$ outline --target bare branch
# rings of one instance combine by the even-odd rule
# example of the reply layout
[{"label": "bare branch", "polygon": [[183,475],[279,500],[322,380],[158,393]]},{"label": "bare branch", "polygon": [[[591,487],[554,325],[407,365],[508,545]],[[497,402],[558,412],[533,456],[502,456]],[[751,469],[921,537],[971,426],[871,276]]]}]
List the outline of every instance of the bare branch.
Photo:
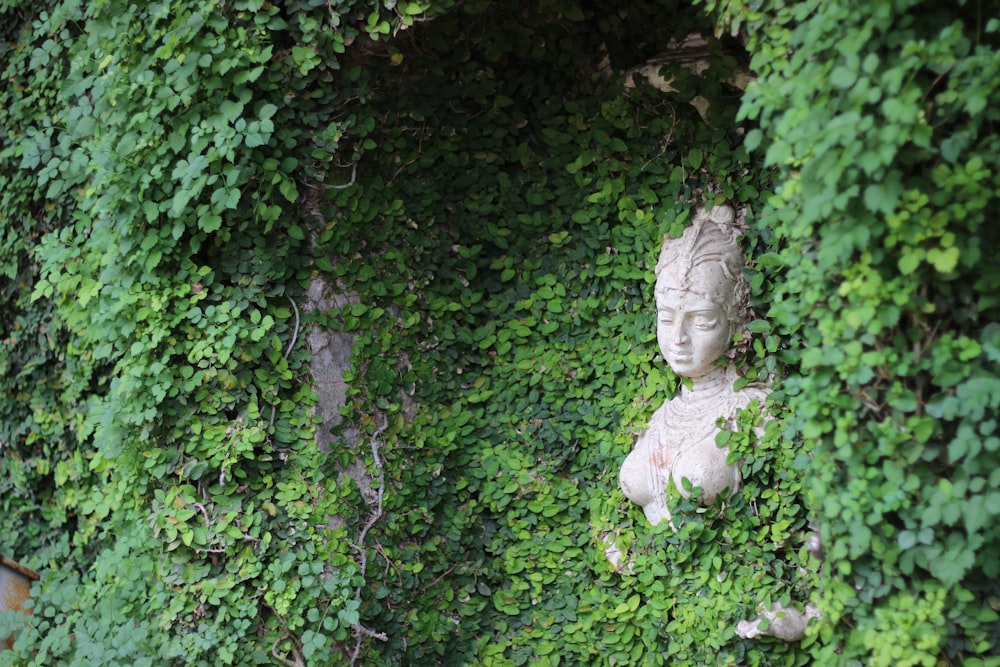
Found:
[{"label": "bare branch", "polygon": [[[386,416],[378,414],[377,418],[380,422],[370,439],[370,444],[374,463],[378,471],[379,482],[375,505],[367,521],[359,533],[357,542],[354,546],[359,554],[360,579],[364,580],[367,568],[367,552],[364,545],[368,532],[383,515],[383,506],[385,483],[385,471],[379,450],[380,444],[378,438],[388,428]],[[355,647],[349,665],[351,667],[356,665],[361,653],[364,637],[372,637],[385,642],[388,638],[385,633],[373,631],[362,625],[360,621],[352,626],[356,637]],[[362,590],[362,586],[357,586],[355,593],[355,599],[360,605]]]},{"label": "bare branch", "polygon": [[350,180],[346,183],[337,185],[325,184],[320,184],[315,186],[307,183],[307,186],[315,189],[319,189],[324,191],[329,190],[337,190],[346,189],[354,185],[356,181],[357,169],[358,165],[356,161],[352,165],[352,171]]},{"label": "bare branch", "polygon": [[194,507],[198,508],[202,513],[204,517],[205,521],[206,527],[210,527],[211,523],[206,509],[201,503],[193,503]]},{"label": "bare branch", "polygon": [[273,657],[289,667],[305,667],[305,663],[299,651],[297,646],[293,646],[293,654],[294,660],[289,660],[283,656],[278,654],[277,647],[279,643],[286,639],[290,639],[294,645],[298,643],[288,632],[274,641],[271,652]]},{"label": "bare branch", "polygon": [[295,301],[291,297],[286,295],[293,308],[295,316],[295,326],[293,330],[293,334],[284,354],[285,359],[287,360],[296,342],[301,322],[299,310]]}]

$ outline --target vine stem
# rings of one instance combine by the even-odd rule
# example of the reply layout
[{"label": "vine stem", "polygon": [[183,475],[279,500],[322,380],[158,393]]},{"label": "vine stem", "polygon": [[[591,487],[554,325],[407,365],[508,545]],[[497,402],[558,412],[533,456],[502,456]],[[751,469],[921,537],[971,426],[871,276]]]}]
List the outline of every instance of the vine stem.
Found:
[{"label": "vine stem", "polygon": [[287,360],[297,341],[297,338],[301,322],[300,313],[296,303],[291,296],[286,295],[289,301],[292,306],[295,317],[295,328],[294,326],[292,337],[287,347],[283,356]]},{"label": "vine stem", "polygon": [[[385,471],[379,450],[380,446],[379,437],[387,428],[388,424],[384,415],[377,415],[381,422],[369,440],[374,463],[378,472],[378,487],[375,505],[368,519],[359,533],[357,543],[353,546],[358,552],[361,578],[363,582],[367,569],[367,552],[364,545],[368,532],[383,515],[383,507],[385,483]],[[355,647],[348,667],[354,667],[359,659],[364,637],[369,636],[385,642],[388,638],[384,632],[376,632],[364,626],[358,621],[353,627],[356,637]],[[355,599],[360,607],[362,588],[361,584],[355,590]]]},{"label": "vine stem", "polygon": [[[339,190],[346,189],[354,185],[356,181],[358,163],[356,161],[350,165],[352,169],[350,180],[346,183],[336,185],[328,184],[322,184],[315,186],[308,184],[306,184],[315,189],[320,189],[324,191],[329,190]],[[344,165],[345,169],[348,165]]]}]

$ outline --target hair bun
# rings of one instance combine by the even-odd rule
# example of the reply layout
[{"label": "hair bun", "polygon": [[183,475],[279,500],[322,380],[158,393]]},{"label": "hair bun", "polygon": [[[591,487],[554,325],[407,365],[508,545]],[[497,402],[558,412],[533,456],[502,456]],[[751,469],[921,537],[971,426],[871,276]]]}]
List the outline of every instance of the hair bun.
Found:
[{"label": "hair bun", "polygon": [[734,223],[736,216],[735,211],[731,206],[725,205],[717,205],[708,212],[706,214],[709,219],[721,225],[731,225]]}]

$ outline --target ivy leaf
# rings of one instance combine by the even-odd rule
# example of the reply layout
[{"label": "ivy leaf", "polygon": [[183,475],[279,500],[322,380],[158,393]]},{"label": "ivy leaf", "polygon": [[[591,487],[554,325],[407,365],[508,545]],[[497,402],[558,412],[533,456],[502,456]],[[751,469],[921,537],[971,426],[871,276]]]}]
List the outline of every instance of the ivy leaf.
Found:
[{"label": "ivy leaf", "polygon": [[886,214],[892,213],[895,209],[896,201],[895,197],[891,196],[883,185],[876,183],[867,186],[864,192],[864,201],[867,209],[874,212],[880,212]]},{"label": "ivy leaf", "polygon": [[360,621],[360,613],[355,609],[340,609],[338,612],[338,618],[346,627],[352,627]]},{"label": "ivy leaf", "polygon": [[942,273],[950,273],[956,268],[960,255],[960,250],[956,247],[948,248],[933,248],[927,251],[927,259],[936,270]]},{"label": "ivy leaf", "polygon": [[915,546],[917,542],[917,535],[914,531],[908,530],[904,530],[899,533],[897,540],[900,549],[904,551],[909,549]]},{"label": "ivy leaf", "polygon": [[973,565],[975,561],[974,553],[970,548],[954,547],[940,557],[932,559],[930,563],[930,572],[945,586],[950,588],[958,584]]},{"label": "ivy leaf", "polygon": [[278,108],[276,105],[269,103],[262,105],[259,114],[259,118],[262,120],[268,120],[272,118],[276,113]]},{"label": "ivy leaf", "polygon": [[965,132],[958,132],[952,136],[942,140],[940,147],[942,157],[948,162],[952,164],[957,164],[958,160],[964,153],[969,143],[969,135]]},{"label": "ivy leaf", "polygon": [[686,163],[693,169],[698,169],[702,166],[703,160],[703,153],[701,149],[697,148],[691,148],[688,153],[686,159]]},{"label": "ivy leaf", "polygon": [[279,190],[286,200],[294,204],[298,199],[299,195],[296,182],[291,179],[285,178],[280,181],[279,186]]},{"label": "ivy leaf", "polygon": [[898,262],[898,266],[901,273],[905,275],[909,275],[914,273],[924,259],[926,254],[923,248],[906,248],[903,253]]},{"label": "ivy leaf", "polygon": [[222,225],[222,219],[220,215],[213,213],[211,213],[200,218],[198,222],[199,229],[207,233],[212,233],[218,231]]},{"label": "ivy leaf", "polygon": [[858,73],[856,70],[843,66],[837,66],[832,70],[830,77],[830,84],[837,88],[844,89],[852,87],[858,79]]}]

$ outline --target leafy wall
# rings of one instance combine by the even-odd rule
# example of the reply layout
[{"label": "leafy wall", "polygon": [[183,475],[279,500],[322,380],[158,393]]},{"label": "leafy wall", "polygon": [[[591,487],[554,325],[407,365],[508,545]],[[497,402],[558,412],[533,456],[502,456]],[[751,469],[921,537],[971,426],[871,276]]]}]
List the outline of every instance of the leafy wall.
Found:
[{"label": "leafy wall", "polygon": [[[6,87],[0,98],[0,220],[3,238],[0,442],[3,446],[3,549],[41,571],[34,615],[1,664],[997,664],[996,523],[996,269],[988,263],[995,232],[984,217],[996,193],[991,74],[997,62],[991,7],[928,8],[877,3],[863,13],[838,3],[712,5],[713,19],[687,4],[506,3],[318,2],[29,3],[0,1]],[[651,412],[678,382],[655,354],[650,269],[664,233],[679,233],[697,204],[740,203],[757,318],[746,333],[745,380],[779,379],[771,420],[757,439],[750,412],[726,443],[743,459],[746,484],[737,496],[708,508],[686,503],[676,530],[651,529],[617,489],[617,469]],[[342,429],[318,448],[305,332],[314,326],[352,334],[355,342]],[[813,598],[826,616],[800,644],[737,638],[735,625],[772,601],[802,607]],[[696,77],[684,58],[666,59],[678,93],[667,94],[621,76],[694,32],[727,33],[695,56],[711,65]],[[317,278],[358,296],[337,309],[306,312],[304,290]],[[744,96],[726,83],[748,53],[759,80]],[[361,457],[369,468],[367,487],[341,474]],[[826,559],[811,556],[805,535],[821,530]],[[688,102],[698,94],[710,102],[707,120]],[[623,553],[616,568],[605,555],[612,544]],[[767,167],[744,150],[759,147]]]},{"label": "leafy wall", "polygon": [[828,569],[821,598],[826,616],[818,660],[859,664],[997,664],[1000,599],[997,588],[1000,502],[999,441],[995,430],[1000,384],[997,293],[1000,277],[992,257],[1000,239],[992,218],[998,196],[996,87],[986,84],[1000,64],[996,3],[876,3],[861,13],[837,3],[745,7],[713,2],[731,28],[743,24],[760,78],[746,96],[740,116],[760,121],[761,131],[748,134],[747,146],[760,146],[777,173],[775,190],[761,216],[771,222],[775,255],[766,261],[779,268],[768,319],[796,354],[795,371],[784,385],[782,400],[796,409],[785,422],[788,435],[817,443],[809,471],[813,512],[822,526]]},{"label": "leafy wall", "polygon": [[[388,664],[408,659],[417,664],[616,664],[739,663],[805,659],[796,645],[759,646],[734,638],[735,625],[767,598],[801,601],[808,595],[798,571],[806,519],[798,482],[781,472],[792,455],[774,439],[753,450],[745,433],[737,444],[755,472],[744,493],[726,506],[692,513],[675,534],[650,530],[618,490],[617,469],[650,413],[677,383],[657,357],[651,299],[651,272],[663,233],[680,231],[694,206],[707,199],[754,200],[760,188],[732,121],[738,93],[724,86],[738,62],[719,45],[713,70],[701,80],[686,74],[685,96],[668,97],[646,85],[625,89],[619,73],[648,55],[622,52],[601,70],[607,43],[630,47],[640,27],[658,24],[651,8],[635,5],[627,18],[589,16],[554,7],[512,12],[508,5],[449,13],[370,56],[365,66],[376,86],[365,102],[377,119],[352,187],[330,190],[317,243],[345,290],[360,293],[360,303],[330,314],[329,323],[357,333],[353,399],[348,420],[379,441],[384,515],[372,530],[368,567],[381,573],[367,588],[361,615],[390,639],[371,645]],[[687,21],[644,33],[655,49],[705,26],[693,11]],[[697,93],[712,99],[711,112],[725,130],[706,124],[687,100]],[[398,391],[411,392],[419,405],[413,419],[402,419]],[[624,553],[617,573],[604,553],[615,542]],[[385,432],[369,415],[381,412],[391,415]]]}]

